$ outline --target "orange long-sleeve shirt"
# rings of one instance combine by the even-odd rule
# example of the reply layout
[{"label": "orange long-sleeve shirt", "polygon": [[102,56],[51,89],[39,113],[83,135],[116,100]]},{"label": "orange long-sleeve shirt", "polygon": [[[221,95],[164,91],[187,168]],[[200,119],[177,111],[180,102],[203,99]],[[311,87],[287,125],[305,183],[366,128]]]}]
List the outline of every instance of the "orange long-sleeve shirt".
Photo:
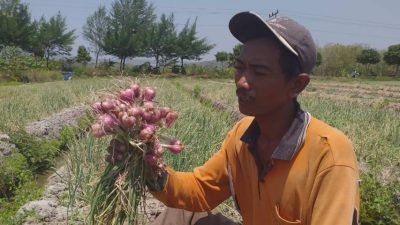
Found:
[{"label": "orange long-sleeve shirt", "polygon": [[254,119],[250,117],[246,117],[236,124],[228,134],[219,151],[202,166],[195,168],[193,172],[177,172],[169,168],[167,181],[164,190],[152,194],[170,207],[181,208],[192,211],[205,211],[213,209],[230,196],[234,196],[240,209],[244,225],[273,225],[278,224],[287,225],[291,224],[324,225],[348,225],[357,223],[359,204],[359,178],[356,158],[351,143],[342,132],[310,116],[301,134],[303,138],[296,151],[289,158],[275,157],[273,153],[272,164],[267,173],[261,173],[249,146],[243,139],[244,134],[248,132]]}]

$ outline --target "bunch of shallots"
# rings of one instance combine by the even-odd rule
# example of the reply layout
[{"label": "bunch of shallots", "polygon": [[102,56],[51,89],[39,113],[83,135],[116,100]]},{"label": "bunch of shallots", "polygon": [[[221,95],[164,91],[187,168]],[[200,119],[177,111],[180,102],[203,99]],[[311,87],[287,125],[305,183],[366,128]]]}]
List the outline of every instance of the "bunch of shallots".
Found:
[{"label": "bunch of shallots", "polygon": [[97,119],[91,128],[93,136],[98,138],[108,135],[112,135],[112,140],[107,150],[108,154],[106,158],[108,165],[94,190],[91,205],[90,218],[91,224],[122,224],[127,221],[129,225],[136,223],[139,204],[145,197],[146,185],[154,189],[161,189],[159,180],[165,172],[165,165],[162,158],[165,148],[176,154],[181,152],[183,147],[181,141],[174,139],[167,139],[162,136],[159,131],[170,126],[177,118],[177,113],[166,107],[157,107],[154,100],[156,93],[155,89],[150,87],[140,88],[138,84],[133,84],[127,89],[120,91],[112,98],[101,102],[97,102],[91,105]]}]

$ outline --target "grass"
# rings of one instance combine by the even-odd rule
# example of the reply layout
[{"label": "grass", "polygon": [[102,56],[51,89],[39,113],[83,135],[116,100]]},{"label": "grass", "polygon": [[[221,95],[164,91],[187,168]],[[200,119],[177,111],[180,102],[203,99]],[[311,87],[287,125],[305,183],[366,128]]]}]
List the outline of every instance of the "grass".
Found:
[{"label": "grass", "polygon": [[113,84],[114,82],[112,78],[103,78],[99,79],[78,79],[67,81],[60,81],[32,84],[24,84],[17,86],[0,86],[0,115],[2,115],[2,121],[0,124],[0,133],[6,133],[20,129],[28,122],[39,120],[58,112],[65,108],[85,104],[91,101],[93,91],[94,92],[106,88],[116,88]]},{"label": "grass", "polygon": [[347,77],[322,76],[313,76],[312,79],[317,81],[320,82],[329,83],[336,82],[350,84],[360,84],[376,86],[386,85],[399,87],[400,85],[400,77],[379,76],[375,77],[371,76],[363,76],[355,78]]},{"label": "grass", "polygon": [[366,161],[372,170],[377,171],[381,170],[381,167],[386,167],[400,161],[400,157],[398,154],[400,143],[400,121],[396,119],[399,114],[378,108],[370,107],[356,107],[350,103],[335,101],[318,97],[301,98],[302,106],[314,116],[343,131],[352,140],[359,160]]},{"label": "grass", "polygon": [[18,217],[14,217],[17,210],[27,202],[35,200],[39,198],[42,194],[43,188],[38,188],[34,181],[31,181],[24,184],[17,189],[15,197],[12,201],[8,201],[4,199],[0,198],[0,224],[9,225],[14,225],[21,224],[23,219],[26,215],[22,215]]},{"label": "grass", "polygon": [[23,83],[15,81],[10,81],[4,82],[0,81],[0,86],[15,86],[23,84]]}]

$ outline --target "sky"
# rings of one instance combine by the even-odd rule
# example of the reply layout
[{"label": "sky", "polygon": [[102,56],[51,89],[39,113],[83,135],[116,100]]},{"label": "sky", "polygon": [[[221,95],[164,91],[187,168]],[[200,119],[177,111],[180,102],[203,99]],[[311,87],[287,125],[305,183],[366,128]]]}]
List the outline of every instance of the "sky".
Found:
[{"label": "sky", "polygon": [[[254,11],[266,19],[271,12],[278,10],[278,16],[287,16],[299,22],[309,29],[317,45],[322,47],[328,44],[362,44],[378,50],[385,50],[388,46],[400,43],[400,0],[335,0],[328,1],[316,0],[209,0],[147,0],[153,4],[158,19],[162,13],[168,14],[174,13],[178,31],[180,31],[188,19],[194,21],[197,17],[197,25],[198,37],[207,39],[209,43],[213,43],[217,46],[207,54],[202,56],[202,60],[206,61],[215,59],[214,54],[219,51],[231,51],[234,45],[239,43],[229,32],[228,25],[230,18],[237,13],[243,11]],[[69,29],[75,29],[78,37],[75,41],[73,55],[76,55],[76,50],[79,45],[89,46],[88,42],[82,37],[82,27],[85,23],[87,18],[101,5],[110,10],[113,0],[21,0],[28,4],[33,18],[38,20],[42,15],[46,18],[56,15],[59,10],[66,19]]]}]

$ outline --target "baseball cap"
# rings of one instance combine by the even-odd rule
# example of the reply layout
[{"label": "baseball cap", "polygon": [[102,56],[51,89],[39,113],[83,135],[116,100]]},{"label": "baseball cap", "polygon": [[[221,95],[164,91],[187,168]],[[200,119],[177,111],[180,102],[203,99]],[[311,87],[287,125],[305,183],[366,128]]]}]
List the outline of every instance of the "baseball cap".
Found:
[{"label": "baseball cap", "polygon": [[268,20],[265,20],[257,14],[253,12],[248,11],[246,12],[240,12],[232,17],[229,23],[229,29],[233,36],[241,42],[244,43],[249,40],[256,38],[273,35],[287,49],[295,55],[296,55],[299,61],[301,72],[310,73],[315,65],[316,61],[316,47],[309,31],[302,25],[287,17],[279,17]]}]

